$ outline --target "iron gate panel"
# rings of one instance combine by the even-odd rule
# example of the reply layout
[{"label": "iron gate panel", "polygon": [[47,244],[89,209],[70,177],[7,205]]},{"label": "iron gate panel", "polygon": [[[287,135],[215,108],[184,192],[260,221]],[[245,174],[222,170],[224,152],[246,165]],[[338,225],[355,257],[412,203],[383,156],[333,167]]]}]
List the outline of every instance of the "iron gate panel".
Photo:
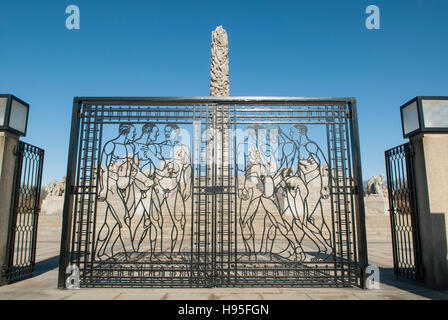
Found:
[{"label": "iron gate panel", "polygon": [[64,210],[59,286],[64,287],[66,266],[74,263],[80,268],[81,286],[176,287],[251,286],[349,286],[363,283],[363,271],[367,263],[366,257],[363,202],[357,188],[361,181],[356,123],[352,99],[257,98],[75,98]]},{"label": "iron gate panel", "polygon": [[19,141],[16,150],[16,160],[12,198],[11,213],[9,221],[8,250],[7,266],[5,272],[5,278],[7,282],[14,282],[33,275],[35,263],[38,218],[40,210],[40,199],[42,175],[44,155],[44,150],[29,144]]},{"label": "iron gate panel", "polygon": [[413,152],[410,143],[407,143],[385,151],[386,170],[391,224],[392,242],[394,262],[394,273],[399,276],[416,280],[423,280],[423,276],[421,260],[420,240],[418,224],[418,213],[416,201],[414,176],[413,169]]}]

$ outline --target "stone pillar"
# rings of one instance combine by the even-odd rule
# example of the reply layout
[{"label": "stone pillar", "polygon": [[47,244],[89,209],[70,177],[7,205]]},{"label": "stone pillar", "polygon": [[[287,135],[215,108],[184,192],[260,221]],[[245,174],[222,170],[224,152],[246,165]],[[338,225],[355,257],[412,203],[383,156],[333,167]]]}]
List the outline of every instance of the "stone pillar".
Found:
[{"label": "stone pillar", "polygon": [[224,97],[229,96],[229,67],[228,44],[228,38],[227,34],[225,30],[222,26],[218,26],[212,33],[211,60],[210,83],[210,95],[216,97]]},{"label": "stone pillar", "polygon": [[[230,92],[229,81],[229,57],[228,36],[226,31],[222,26],[218,26],[212,33],[211,58],[210,83],[210,95],[213,97],[228,97]],[[218,183],[225,179],[228,172],[225,172],[227,168],[223,170],[229,163],[230,150],[229,149],[229,107],[221,105],[211,110],[209,114],[209,121],[216,132],[212,132],[211,140],[215,139],[214,148],[215,155],[214,159],[216,163]]]},{"label": "stone pillar", "polygon": [[3,271],[6,266],[7,260],[7,251],[9,228],[9,222],[11,207],[11,199],[13,191],[14,174],[15,170],[16,158],[15,152],[19,139],[19,135],[7,132],[0,132],[0,209],[0,267],[2,272],[0,272],[0,285],[5,284],[5,280],[3,277]]},{"label": "stone pillar", "polygon": [[448,289],[448,243],[447,239],[448,227],[448,134],[436,133],[421,133],[409,138],[414,151],[414,168],[419,221],[422,257],[422,261],[424,276],[424,284],[434,289]]}]

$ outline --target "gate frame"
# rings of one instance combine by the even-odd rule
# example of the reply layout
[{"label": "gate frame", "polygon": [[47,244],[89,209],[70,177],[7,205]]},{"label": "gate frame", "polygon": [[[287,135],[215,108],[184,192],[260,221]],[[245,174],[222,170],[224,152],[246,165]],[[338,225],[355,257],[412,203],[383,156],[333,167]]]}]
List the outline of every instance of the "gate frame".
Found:
[{"label": "gate frame", "polygon": [[[9,220],[6,267],[5,276],[7,283],[10,283],[24,279],[31,276],[34,271],[37,241],[38,223],[38,219],[40,211],[40,205],[42,182],[42,176],[45,151],[38,147],[19,140],[16,147],[15,154],[16,158],[14,170],[13,191],[11,199],[11,206]],[[37,195],[32,205],[33,207],[34,220],[32,226],[32,236],[30,246],[28,249],[30,253],[28,259],[27,263],[29,270],[21,276],[12,278],[11,274],[14,267],[14,259],[16,252],[16,238],[17,216],[19,209],[19,205],[22,186],[21,185],[23,176],[27,174],[27,171],[23,171],[24,160],[26,157],[26,153],[31,153],[36,155],[39,157],[35,161],[38,167],[35,168],[36,179],[33,187],[37,188]],[[29,167],[24,170],[31,171]]]},{"label": "gate frame", "polygon": [[360,287],[365,289],[366,269],[368,265],[368,258],[365,219],[364,194],[363,189],[357,109],[356,98],[333,98],[293,97],[281,97],[244,96],[240,97],[75,97],[73,101],[72,117],[66,177],[66,185],[64,199],[60,254],[58,282],[58,288],[65,289],[66,269],[69,265],[71,232],[73,216],[73,195],[76,170],[76,157],[79,144],[81,105],[86,104],[102,104],[112,106],[127,105],[125,106],[158,105],[197,104],[241,104],[241,105],[281,103],[314,105],[333,104],[346,104],[348,108],[348,114],[350,130],[350,142],[352,158],[354,190],[354,203],[356,219],[356,225],[359,272]]},{"label": "gate frame", "polygon": [[[421,240],[419,226],[418,209],[416,193],[414,166],[414,151],[410,141],[385,151],[385,159],[387,179],[387,183],[390,221],[391,226],[392,246],[394,266],[394,273],[396,277],[402,277],[414,280],[418,282],[423,282],[424,278],[424,271],[422,263],[421,248]],[[395,219],[396,210],[395,202],[391,192],[394,173],[391,169],[392,165],[391,157],[400,153],[403,153],[403,170],[406,170],[406,185],[409,190],[409,198],[411,209],[410,218],[412,238],[412,249],[414,266],[415,270],[414,277],[405,274],[399,264],[404,262],[399,259],[398,249],[402,247],[402,243],[397,243],[398,238],[403,241],[402,237],[398,237],[396,229],[397,223]],[[396,178],[403,178],[399,173],[395,172],[395,179]]]}]

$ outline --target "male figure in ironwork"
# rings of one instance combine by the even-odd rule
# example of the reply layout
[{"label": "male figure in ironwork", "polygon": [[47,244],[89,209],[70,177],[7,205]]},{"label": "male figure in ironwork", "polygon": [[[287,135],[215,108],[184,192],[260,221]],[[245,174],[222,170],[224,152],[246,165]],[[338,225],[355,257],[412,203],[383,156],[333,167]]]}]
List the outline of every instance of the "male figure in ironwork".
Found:
[{"label": "male figure in ironwork", "polygon": [[139,251],[141,244],[149,234],[150,248],[150,254],[151,258],[155,257],[157,241],[161,241],[163,222],[163,216],[160,210],[160,201],[158,196],[156,187],[158,183],[157,174],[157,166],[159,162],[163,160],[160,143],[157,142],[159,134],[159,130],[157,126],[153,124],[145,124],[142,128],[142,135],[136,142],[137,153],[140,166],[140,172],[136,179],[136,184],[141,196],[137,199],[136,210],[143,210],[142,218],[136,228],[137,251]]},{"label": "male figure in ironwork", "polygon": [[130,224],[133,216],[128,207],[129,201],[133,202],[134,197],[133,190],[134,179],[139,170],[138,164],[135,158],[135,146],[134,142],[136,134],[135,127],[130,124],[121,124],[119,127],[119,132],[117,137],[107,142],[102,151],[100,163],[101,163],[99,181],[98,201],[103,202],[105,201],[107,205],[104,222],[99,232],[96,247],[97,256],[101,259],[104,257],[115,259],[115,254],[119,252],[114,251],[115,244],[119,241],[126,260],[130,257],[123,238],[123,232],[128,231],[132,235]]}]

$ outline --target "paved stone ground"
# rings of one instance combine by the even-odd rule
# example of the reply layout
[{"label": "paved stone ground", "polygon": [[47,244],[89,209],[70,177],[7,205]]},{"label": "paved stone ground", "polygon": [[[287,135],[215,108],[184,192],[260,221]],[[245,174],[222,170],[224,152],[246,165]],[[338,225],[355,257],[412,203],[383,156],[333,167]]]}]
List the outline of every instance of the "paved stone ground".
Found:
[{"label": "paved stone ground", "polygon": [[373,299],[378,300],[404,300],[437,299],[448,300],[448,291],[434,291],[417,285],[412,282],[403,280],[398,281],[393,277],[391,254],[391,247],[389,242],[369,242],[369,263],[379,266],[381,271],[381,290],[364,290],[357,288],[228,288],[198,289],[94,289],[60,290],[56,288],[59,245],[58,241],[46,241],[38,241],[37,261],[35,277],[9,285],[0,287],[0,299],[65,299],[70,300],[83,299],[102,299],[107,300],[112,299],[123,300],[130,299],[134,300],[149,299],[188,299],[199,300],[204,299],[279,300],[330,300],[334,299],[355,300]]}]

